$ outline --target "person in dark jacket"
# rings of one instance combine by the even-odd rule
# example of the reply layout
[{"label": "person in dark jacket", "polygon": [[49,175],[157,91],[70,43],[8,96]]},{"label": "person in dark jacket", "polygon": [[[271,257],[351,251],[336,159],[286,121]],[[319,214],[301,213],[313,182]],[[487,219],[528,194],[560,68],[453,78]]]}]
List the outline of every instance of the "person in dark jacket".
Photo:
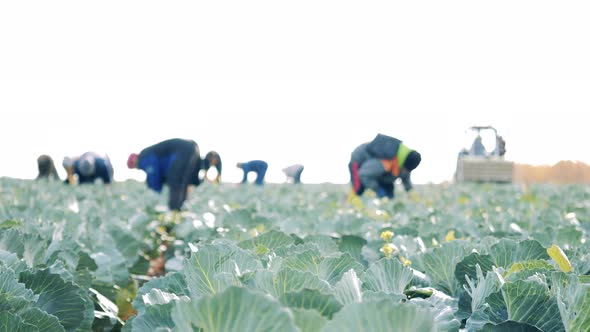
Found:
[{"label": "person in dark jacket", "polygon": [[362,195],[366,189],[370,189],[374,191],[378,197],[385,197],[394,198],[394,193],[395,181],[400,178],[406,191],[412,190],[412,185],[410,177],[411,173],[421,162],[421,155],[416,151],[409,148],[405,145],[399,139],[382,134],[378,134],[372,141],[360,145],[352,152],[349,164],[349,170],[351,178],[351,183],[355,194]]},{"label": "person in dark jacket", "polygon": [[267,162],[260,160],[252,160],[252,161],[241,163],[243,162],[237,162],[236,167],[243,169],[243,178],[241,182],[242,184],[247,183],[247,177],[249,172],[255,172],[256,174],[255,184],[261,186],[264,184],[264,179],[268,166]]},{"label": "person in dark jacket", "polygon": [[295,164],[285,168],[281,171],[286,175],[288,180],[292,178],[293,184],[297,184],[301,183],[301,175],[304,169],[304,166],[300,164]]},{"label": "person in dark jacket", "polygon": [[207,174],[210,168],[213,167],[215,168],[217,173],[216,178],[212,181],[215,183],[219,183],[221,179],[222,167],[222,162],[219,154],[215,151],[209,151],[206,155],[202,162],[202,168],[205,172],[204,173],[204,179],[207,180]]},{"label": "person in dark jacket", "polygon": [[188,192],[188,188],[191,183],[198,186],[200,183],[199,177],[194,174],[198,174],[201,166],[201,161],[199,149],[197,143],[191,140],[177,138],[173,138],[145,148],[138,154],[133,153],[129,156],[127,164],[129,168],[133,168],[140,169],[146,172],[147,176],[146,180],[148,188],[160,193],[165,183],[169,188],[169,196],[168,205],[169,209],[179,211],[187,197]]},{"label": "person in dark jacket", "polygon": [[67,173],[67,177],[65,183],[72,185],[76,182],[74,176],[76,176],[79,184],[93,184],[97,179],[101,179],[104,184],[110,184],[113,179],[113,168],[108,156],[102,156],[94,152],[87,152],[78,157],[65,157],[62,164]]},{"label": "person in dark jacket", "polygon": [[50,156],[46,155],[41,155],[37,158],[38,172],[37,180],[45,178],[48,179],[54,179],[58,180],[60,179],[58,174],[53,160]]},{"label": "person in dark jacket", "polygon": [[506,143],[502,136],[498,136],[497,139],[496,149],[494,150],[494,154],[496,154],[501,157],[502,157],[505,155],[506,151]]}]

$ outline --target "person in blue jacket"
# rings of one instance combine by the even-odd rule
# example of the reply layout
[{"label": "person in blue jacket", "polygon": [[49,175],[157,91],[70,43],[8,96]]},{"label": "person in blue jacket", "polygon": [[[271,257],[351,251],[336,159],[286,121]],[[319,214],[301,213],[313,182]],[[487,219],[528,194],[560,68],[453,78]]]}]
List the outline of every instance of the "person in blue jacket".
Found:
[{"label": "person in blue jacket", "polygon": [[244,174],[241,183],[243,184],[247,182],[247,177],[249,172],[255,172],[256,174],[255,184],[261,186],[264,184],[264,179],[268,166],[267,162],[260,160],[252,160],[252,161],[241,163],[243,162],[238,162],[235,166],[242,169]]},{"label": "person in blue jacket", "polygon": [[79,184],[93,184],[97,179],[101,179],[104,184],[110,184],[113,180],[113,168],[108,156],[103,156],[94,152],[87,152],[78,157],[65,157],[62,164],[67,173],[67,177],[65,183],[72,185],[75,181],[75,176],[76,176]]},{"label": "person in blue jacket", "polygon": [[202,162],[202,168],[204,171],[204,179],[207,180],[207,174],[210,168],[213,167],[215,168],[217,173],[215,179],[211,182],[215,183],[219,183],[221,181],[222,167],[222,162],[219,154],[215,151],[209,151],[206,155]]},{"label": "person in blue jacket", "polygon": [[147,176],[146,181],[149,188],[159,193],[162,191],[163,185],[169,186],[169,196],[168,205],[169,209],[179,211],[187,197],[189,185],[194,183],[197,187],[200,183],[199,177],[194,175],[199,173],[201,162],[199,147],[195,141],[177,138],[173,138],[158,143],[145,148],[138,154],[133,153],[128,157],[127,166],[132,169],[140,169],[146,172]]},{"label": "person in blue jacket", "polygon": [[406,191],[410,191],[413,188],[410,177],[411,173],[421,162],[421,156],[419,152],[409,148],[398,139],[387,135],[379,134],[371,141],[360,145],[351,153],[351,159],[348,166],[350,174],[352,187],[355,194],[361,196],[367,188],[374,191],[378,197],[383,197],[394,198],[395,181],[400,178]]}]

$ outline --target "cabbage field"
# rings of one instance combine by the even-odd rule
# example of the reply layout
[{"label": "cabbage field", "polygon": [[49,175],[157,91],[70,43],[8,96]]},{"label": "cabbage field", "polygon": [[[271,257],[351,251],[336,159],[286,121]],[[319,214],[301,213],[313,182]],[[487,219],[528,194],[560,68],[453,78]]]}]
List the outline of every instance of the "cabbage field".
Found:
[{"label": "cabbage field", "polygon": [[166,211],[166,196],[149,191],[143,183],[132,181],[114,183],[110,186],[67,186],[57,182],[40,182],[2,178],[0,182],[0,331],[33,331],[430,331],[590,331],[590,186],[534,186],[475,184],[418,186],[410,196],[398,187],[398,197],[392,201],[368,196],[347,200],[348,185],[270,184],[263,187],[205,184],[192,190],[181,214]]}]

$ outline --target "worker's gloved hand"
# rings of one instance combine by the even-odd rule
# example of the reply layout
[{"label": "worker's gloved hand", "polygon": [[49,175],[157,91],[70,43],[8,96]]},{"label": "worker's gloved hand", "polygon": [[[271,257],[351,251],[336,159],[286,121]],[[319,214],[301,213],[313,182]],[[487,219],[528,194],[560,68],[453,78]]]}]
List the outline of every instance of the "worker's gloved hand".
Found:
[{"label": "worker's gloved hand", "polygon": [[351,190],[347,196],[347,203],[352,205],[355,209],[359,210],[363,208],[364,206],[363,202],[362,201],[358,195],[356,194],[354,190]]},{"label": "worker's gloved hand", "polygon": [[174,224],[178,224],[182,219],[182,215],[180,211],[174,210],[172,212],[172,221]]},{"label": "worker's gloved hand", "polygon": [[352,202],[355,197],[357,197],[357,195],[353,189],[351,189],[348,194],[347,197],[347,202],[350,203]]}]

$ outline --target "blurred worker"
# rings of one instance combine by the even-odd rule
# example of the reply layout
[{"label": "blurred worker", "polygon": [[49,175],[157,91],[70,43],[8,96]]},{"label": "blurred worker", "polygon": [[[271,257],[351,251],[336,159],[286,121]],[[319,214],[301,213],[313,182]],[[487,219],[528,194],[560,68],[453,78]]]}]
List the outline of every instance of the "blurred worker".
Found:
[{"label": "blurred worker", "polygon": [[376,193],[378,197],[386,197],[393,198],[395,181],[400,178],[406,191],[410,191],[412,187],[410,176],[411,172],[421,163],[421,155],[416,151],[409,148],[405,145],[399,139],[382,134],[378,134],[372,141],[359,145],[352,153],[349,168],[353,190],[355,194],[360,195],[367,189],[371,189]]},{"label": "blurred worker", "polygon": [[108,156],[103,156],[93,152],[87,152],[78,157],[65,157],[62,164],[67,173],[67,177],[65,182],[71,185],[75,184],[75,176],[76,176],[79,184],[93,184],[97,179],[101,179],[104,184],[110,184],[113,179],[113,168]]},{"label": "blurred worker", "polygon": [[304,169],[304,166],[300,164],[295,164],[285,168],[281,171],[286,175],[288,179],[292,179],[294,184],[297,184],[301,183],[301,175]]},{"label": "blurred worker", "polygon": [[470,154],[474,156],[485,156],[486,154],[486,149],[482,141],[482,137],[478,134],[472,144],[470,151]]},{"label": "blurred worker", "polygon": [[222,167],[222,162],[219,154],[215,151],[209,151],[206,155],[202,162],[202,169],[205,171],[204,176],[204,180],[208,180],[207,174],[210,168],[213,167],[215,168],[217,173],[215,179],[211,182],[215,183],[219,183],[221,179]]},{"label": "blurred worker", "polygon": [[505,155],[506,151],[506,143],[502,136],[497,136],[496,150],[495,148],[494,153],[494,154],[499,156],[502,157]]},{"label": "blurred worker", "polygon": [[42,178],[59,180],[59,176],[55,167],[53,159],[47,155],[41,155],[37,158],[38,170],[38,175],[36,179],[42,179]]},{"label": "blurred worker", "polygon": [[198,174],[201,166],[201,161],[199,149],[197,143],[191,140],[177,138],[173,138],[145,148],[139,154],[131,153],[126,164],[131,169],[140,169],[146,172],[147,177],[146,180],[148,188],[160,193],[165,183],[169,189],[169,196],[168,205],[169,209],[179,211],[187,197],[189,184],[190,186],[192,180],[197,187],[200,183],[198,176],[194,177],[195,173]]},{"label": "blurred worker", "polygon": [[256,174],[255,184],[261,186],[264,184],[264,179],[268,166],[267,162],[260,160],[252,160],[252,161],[241,163],[243,162],[237,162],[236,167],[243,169],[243,178],[241,182],[242,184],[247,183],[247,177],[249,172],[255,172]]}]

